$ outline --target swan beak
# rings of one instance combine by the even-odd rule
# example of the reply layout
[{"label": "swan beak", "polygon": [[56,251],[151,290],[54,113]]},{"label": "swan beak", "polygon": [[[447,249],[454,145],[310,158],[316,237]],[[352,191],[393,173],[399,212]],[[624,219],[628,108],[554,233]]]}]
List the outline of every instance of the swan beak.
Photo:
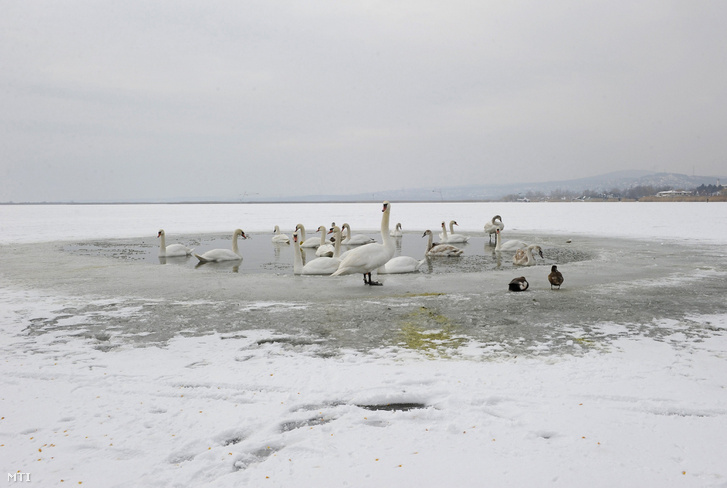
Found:
[{"label": "swan beak", "polygon": [[540,250],[539,253],[540,257],[544,259],[544,256],[542,250]]},{"label": "swan beak", "polygon": [[157,236],[158,239],[161,235],[161,232],[159,232]]}]

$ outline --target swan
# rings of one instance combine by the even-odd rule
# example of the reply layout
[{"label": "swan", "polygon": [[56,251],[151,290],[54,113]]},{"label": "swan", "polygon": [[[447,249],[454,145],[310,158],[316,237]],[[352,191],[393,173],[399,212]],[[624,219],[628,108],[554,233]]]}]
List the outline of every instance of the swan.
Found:
[{"label": "swan", "polygon": [[459,256],[465,252],[461,249],[449,244],[433,244],[433,234],[431,230],[426,230],[422,237],[428,236],[427,252],[426,253],[427,256]]},{"label": "swan", "polygon": [[450,227],[451,233],[448,234],[445,223],[446,222],[442,222],[442,233],[439,235],[443,243],[464,243],[468,241],[469,237],[465,235],[461,234],[454,233],[454,225],[458,225],[456,221],[452,220],[450,223]]},{"label": "swan", "polygon": [[509,284],[509,290],[518,292],[528,290],[529,284],[524,276],[522,277],[514,278]]},{"label": "swan", "polygon": [[290,240],[289,236],[280,232],[280,229],[278,225],[275,225],[272,240],[273,243],[283,243],[287,244],[291,241]]},{"label": "swan", "polygon": [[195,254],[200,263],[239,260],[243,259],[238,250],[238,236],[241,236],[244,240],[248,238],[241,229],[236,229],[233,234],[232,241],[232,250],[226,249],[215,249],[208,251],[201,255]]},{"label": "swan", "polygon": [[496,229],[496,242],[495,251],[516,251],[520,249],[524,248],[528,246],[524,241],[516,240],[509,240],[503,243],[501,241],[501,234],[499,229]]},{"label": "swan", "polygon": [[409,256],[398,256],[391,259],[381,267],[377,269],[377,273],[382,274],[397,274],[416,272],[420,266],[426,262],[426,259],[418,260]]},{"label": "swan", "polygon": [[[353,235],[349,223],[344,223],[342,227],[342,231],[345,230],[347,237],[343,240],[342,244],[351,246],[356,245],[362,245],[376,242],[375,239],[365,235],[359,234]],[[389,233],[387,229],[387,236]]]},{"label": "swan", "polygon": [[402,228],[402,224],[401,223],[397,223],[395,229],[390,232],[390,235],[393,237],[399,237],[403,236]]},{"label": "swan", "polygon": [[536,259],[533,252],[537,252],[543,259],[543,253],[540,245],[533,244],[521,249],[517,250],[513,258],[513,264],[523,266],[531,266],[536,264]]},{"label": "swan", "polygon": [[[299,275],[329,275],[337,270],[341,262],[340,258],[334,257],[319,257],[303,265],[302,260],[301,251],[298,239],[298,231],[293,233],[294,249],[294,274]],[[337,250],[333,254],[340,253],[340,228],[334,226],[333,231],[337,238],[336,245]]]},{"label": "swan", "polygon": [[553,286],[557,286],[559,290],[564,280],[563,275],[557,269],[557,265],[552,265],[551,269],[551,273],[548,275],[548,279],[551,285],[551,289],[553,289]]},{"label": "swan", "polygon": [[485,223],[484,228],[484,232],[489,235],[490,243],[492,240],[492,235],[495,234],[498,229],[501,231],[504,229],[504,225],[502,219],[500,215],[495,215],[490,222]]},{"label": "swan", "polygon": [[160,239],[159,257],[173,257],[188,256],[192,254],[193,250],[181,244],[171,244],[168,246],[166,246],[165,237],[165,232],[162,228],[158,232],[157,238],[161,238]]},{"label": "swan", "polygon": [[383,244],[377,243],[371,243],[351,250],[342,258],[341,263],[337,270],[332,276],[336,276],[345,274],[362,273],[364,276],[364,283],[368,285],[378,285],[382,284],[371,280],[371,272],[379,268],[390,260],[393,256],[395,252],[395,244],[390,235],[389,226],[391,206],[390,202],[384,201],[383,203],[381,225],[381,235]]},{"label": "swan", "polygon": [[306,240],[306,233],[305,228],[303,224],[297,224],[296,230],[300,230],[299,236],[300,248],[317,248],[320,244],[320,240],[316,237],[312,237]]},{"label": "swan", "polygon": [[[317,231],[321,233],[319,246],[316,250],[316,256],[321,257],[333,257],[335,249],[335,244],[327,243],[326,241],[326,237],[328,233],[325,226],[321,225]],[[331,230],[332,231],[335,227],[335,223]]]}]

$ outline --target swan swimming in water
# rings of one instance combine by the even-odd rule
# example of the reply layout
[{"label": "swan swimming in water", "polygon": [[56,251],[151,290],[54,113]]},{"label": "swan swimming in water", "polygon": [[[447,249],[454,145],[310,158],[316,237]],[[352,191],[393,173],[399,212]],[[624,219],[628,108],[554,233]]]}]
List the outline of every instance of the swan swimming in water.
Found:
[{"label": "swan swimming in water", "polygon": [[[347,238],[343,239],[342,244],[350,246],[363,245],[375,242],[375,239],[365,235],[359,234],[353,235],[349,223],[344,223],[342,227],[342,233],[345,229]],[[387,232],[388,235],[388,229]]]},{"label": "swan swimming in water", "polygon": [[327,234],[333,232],[333,229],[336,228],[335,223],[331,230],[327,232],[326,226],[320,225],[317,231],[321,233],[320,239],[320,243],[316,251],[316,256],[321,257],[334,257],[335,244],[327,243],[326,238]]},{"label": "swan swimming in water", "polygon": [[456,221],[452,220],[450,222],[450,229],[451,233],[448,233],[447,231],[445,222],[442,222],[442,233],[440,233],[440,238],[442,239],[442,243],[466,243],[470,237],[462,234],[458,234],[454,232],[454,226],[459,224]]},{"label": "swan swimming in water", "polygon": [[273,243],[282,243],[289,244],[290,240],[289,236],[280,232],[280,229],[278,225],[275,225],[272,240]]},{"label": "swan swimming in water", "polygon": [[391,206],[390,202],[384,201],[383,203],[381,225],[381,235],[383,244],[375,243],[367,244],[351,250],[342,258],[340,266],[333,276],[347,274],[362,273],[364,276],[364,283],[368,285],[378,285],[382,284],[371,280],[371,272],[379,268],[388,262],[393,256],[395,252],[395,244],[390,235],[389,226]]},{"label": "swan swimming in water", "polygon": [[560,271],[558,271],[556,265],[552,265],[551,269],[551,273],[548,275],[548,279],[551,285],[551,289],[553,289],[553,286],[557,286],[559,290],[564,280],[563,276]]},{"label": "swan swimming in water", "polygon": [[460,256],[465,251],[450,244],[433,244],[433,234],[431,230],[426,230],[422,237],[428,236],[427,252],[426,253],[427,256]]},{"label": "swan swimming in water", "polygon": [[317,237],[313,237],[306,239],[306,231],[304,226],[302,223],[298,223],[295,230],[299,231],[299,243],[301,248],[317,248],[320,244],[320,239]]},{"label": "swan swimming in water", "polygon": [[516,251],[520,249],[524,248],[528,246],[524,241],[516,240],[509,240],[503,243],[501,241],[501,234],[499,229],[496,229],[496,242],[495,251]]},{"label": "swan swimming in water", "polygon": [[159,257],[179,257],[188,256],[192,254],[193,250],[181,244],[171,244],[168,246],[166,246],[165,237],[165,232],[162,228],[158,232],[157,238],[161,238],[160,239]]},{"label": "swan swimming in water", "polygon": [[540,245],[532,244],[522,249],[518,249],[513,257],[513,264],[523,266],[531,266],[536,264],[536,260],[533,253],[536,252],[543,258],[543,253]]},{"label": "swan swimming in water", "polygon": [[522,277],[514,278],[509,284],[509,290],[518,292],[528,290],[529,284],[524,276]]},{"label": "swan swimming in water", "polygon": [[391,237],[402,237],[403,235],[402,229],[402,225],[401,223],[397,223],[395,229],[390,232]]},{"label": "swan swimming in water", "polygon": [[298,231],[294,232],[293,236],[294,246],[294,274],[299,275],[329,275],[337,270],[341,262],[339,258],[335,257],[336,253],[340,253],[340,228],[334,226],[333,231],[337,238],[335,246],[338,250],[334,252],[334,257],[319,257],[303,265],[302,260],[301,251],[298,240]]},{"label": "swan swimming in water", "polygon": [[492,242],[492,235],[496,233],[496,229],[501,231],[504,229],[504,225],[502,219],[500,215],[495,215],[491,220],[484,225],[484,232],[489,234],[489,241]]},{"label": "swan swimming in water", "polygon": [[195,254],[195,255],[201,263],[226,261],[241,260],[242,258],[239,252],[238,245],[238,236],[241,236],[244,240],[248,238],[241,229],[236,229],[233,234],[232,243],[232,250],[228,249],[215,249],[208,251],[201,255]]}]

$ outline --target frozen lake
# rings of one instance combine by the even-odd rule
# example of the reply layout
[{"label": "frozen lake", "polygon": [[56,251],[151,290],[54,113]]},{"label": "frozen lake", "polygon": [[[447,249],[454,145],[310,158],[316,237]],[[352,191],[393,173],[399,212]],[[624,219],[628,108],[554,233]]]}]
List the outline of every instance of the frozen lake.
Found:
[{"label": "frozen lake", "polygon": [[[44,408],[44,414],[33,415],[33,393],[2,401],[7,413],[0,434],[10,473],[31,460],[35,430],[55,439],[65,423],[83,431],[83,418],[104,412],[63,392],[64,388],[122,397],[106,424],[90,429],[97,436],[107,429],[129,449],[117,464],[100,458],[98,468],[84,467],[81,455],[68,447],[64,465],[39,464],[37,479],[58,480],[72,469],[97,482],[111,466],[142,469],[164,464],[148,481],[123,475],[117,485],[183,486],[188,479],[207,479],[211,486],[234,486],[273,474],[278,486],[301,480],[300,485],[351,486],[401,485],[402,480],[414,480],[418,486],[436,486],[453,480],[470,487],[485,475],[467,453],[447,454],[470,423],[488,428],[470,449],[497,460],[487,473],[495,486],[538,485],[538,474],[516,473],[522,461],[537,465],[561,486],[613,486],[627,480],[663,486],[725,486],[727,473],[717,452],[727,431],[727,341],[727,205],[713,203],[393,204],[392,223],[401,222],[406,235],[397,240],[397,254],[423,257],[425,228],[438,232],[440,221],[458,220],[458,232],[471,235],[462,258],[433,258],[417,273],[380,276],[381,287],[365,287],[360,276],[293,276],[291,247],[270,242],[274,224],[290,235],[296,223],[305,223],[309,238],[319,225],[349,222],[355,231],[376,237],[381,204],[44,206],[1,206],[2,337],[10,356],[1,369],[7,386],[28,382],[42,390],[58,379],[60,402],[76,414]],[[252,238],[239,241],[243,262],[198,265],[195,257],[158,259],[157,229],[165,228],[168,243],[183,243],[200,251],[229,246],[233,229],[240,227]],[[533,267],[514,267],[510,253],[496,253],[481,228],[495,213],[503,216],[505,237],[541,244],[545,256]],[[581,403],[598,398],[599,412],[591,411],[591,426],[612,444],[603,458],[582,457],[573,426],[590,424],[562,402]],[[408,476],[356,463],[361,450],[376,458],[376,444],[382,442],[386,453],[404,456],[419,468]],[[174,388],[181,386],[215,415],[193,428],[175,414]],[[132,442],[158,421],[185,438]],[[443,457],[460,471],[450,477],[435,475],[428,467]],[[554,263],[566,276],[562,290],[551,290],[546,277]],[[669,432],[678,451],[699,454],[678,456],[647,431]],[[428,427],[439,433],[418,447],[411,444],[412,431]],[[508,292],[508,281],[523,274],[531,285],[526,293]],[[660,449],[665,459],[682,459],[671,473],[668,460],[645,459],[638,451]],[[331,452],[312,433],[343,436]],[[507,449],[486,453],[481,442],[510,439]],[[561,457],[577,458],[583,467],[557,468]],[[296,466],[276,464],[297,456],[307,461]],[[608,432],[616,423],[625,427],[619,439]],[[627,478],[613,474],[613,463],[621,463]],[[133,401],[156,404],[136,412]],[[139,380],[149,385],[137,394],[132,388]],[[111,375],[100,384],[95,370]],[[206,459],[207,446],[218,456]],[[329,477],[316,471],[322,462]]]}]

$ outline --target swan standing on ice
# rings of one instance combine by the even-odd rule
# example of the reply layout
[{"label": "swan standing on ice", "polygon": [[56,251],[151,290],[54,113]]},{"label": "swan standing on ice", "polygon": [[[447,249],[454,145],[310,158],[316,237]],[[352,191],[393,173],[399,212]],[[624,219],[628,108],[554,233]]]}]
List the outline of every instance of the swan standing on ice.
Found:
[{"label": "swan standing on ice", "polygon": [[293,236],[294,246],[294,274],[299,275],[329,275],[336,271],[342,261],[335,255],[340,253],[340,228],[334,226],[333,231],[337,239],[335,245],[334,257],[319,257],[303,265],[302,260],[301,251],[298,239],[298,231],[294,232]]},{"label": "swan standing on ice", "polygon": [[402,229],[402,225],[401,223],[397,223],[395,229],[390,232],[390,235],[393,237],[402,237],[403,235]]},{"label": "swan standing on ice", "polygon": [[503,243],[501,241],[501,234],[499,229],[496,229],[496,242],[495,251],[516,251],[520,249],[524,248],[528,246],[524,241],[516,240],[509,240]]},{"label": "swan standing on ice", "polygon": [[299,231],[299,242],[301,248],[317,248],[320,244],[320,239],[316,237],[312,237],[306,240],[306,233],[305,228],[303,224],[297,224],[296,231]]},{"label": "swan standing on ice", "polygon": [[364,283],[368,285],[380,285],[382,284],[371,280],[371,272],[379,268],[388,262],[393,256],[395,252],[395,244],[390,235],[389,226],[390,218],[391,204],[387,201],[383,201],[381,228],[380,230],[383,244],[375,243],[367,244],[351,250],[342,258],[341,263],[337,270],[332,276],[347,274],[362,273],[364,276]]},{"label": "swan standing on ice", "polygon": [[459,224],[456,221],[452,220],[450,222],[450,229],[451,233],[448,233],[447,231],[445,222],[442,222],[442,233],[440,233],[440,237],[443,243],[464,243],[468,241],[469,237],[465,235],[461,234],[454,233],[454,226]]},{"label": "swan standing on ice", "polygon": [[524,276],[522,277],[514,278],[509,284],[509,290],[517,292],[528,290],[529,284]]},{"label": "swan standing on ice", "polygon": [[353,235],[349,223],[344,223],[342,227],[342,232],[345,231],[347,237],[343,240],[342,244],[350,246],[367,244],[375,242],[375,239],[365,235],[359,234]]},{"label": "swan standing on ice", "polygon": [[484,232],[489,235],[489,241],[492,242],[492,236],[498,230],[502,231],[504,229],[504,225],[502,219],[500,215],[495,215],[491,220],[484,225]]},{"label": "swan standing on ice", "polygon": [[168,246],[166,246],[165,237],[165,232],[162,228],[158,232],[157,238],[160,238],[160,242],[159,257],[179,257],[188,256],[192,254],[193,250],[181,244],[171,244]]},{"label": "swan standing on ice", "polygon": [[518,249],[513,257],[513,264],[523,266],[531,266],[536,264],[536,259],[534,256],[533,252],[537,252],[542,259],[544,257],[540,245],[532,244],[522,249]]},{"label": "swan standing on ice", "polygon": [[289,244],[290,240],[289,236],[280,232],[280,229],[278,225],[275,225],[272,240],[273,243],[282,243]]},{"label": "swan standing on ice", "polygon": [[552,265],[551,269],[551,273],[548,275],[548,279],[551,285],[551,289],[553,289],[553,286],[557,286],[559,290],[564,280],[563,276],[560,271],[558,271],[556,265]]},{"label": "swan standing on ice", "polygon": [[431,230],[426,230],[422,237],[428,236],[428,240],[427,249],[426,255],[431,256],[459,256],[465,252],[461,249],[449,244],[433,244],[433,234]]},{"label": "swan standing on ice", "polygon": [[248,238],[241,229],[236,229],[233,234],[232,243],[232,250],[226,249],[215,249],[208,251],[201,255],[195,254],[195,255],[201,263],[226,261],[241,260],[242,257],[239,252],[238,245],[238,236],[241,236],[244,240]]}]

